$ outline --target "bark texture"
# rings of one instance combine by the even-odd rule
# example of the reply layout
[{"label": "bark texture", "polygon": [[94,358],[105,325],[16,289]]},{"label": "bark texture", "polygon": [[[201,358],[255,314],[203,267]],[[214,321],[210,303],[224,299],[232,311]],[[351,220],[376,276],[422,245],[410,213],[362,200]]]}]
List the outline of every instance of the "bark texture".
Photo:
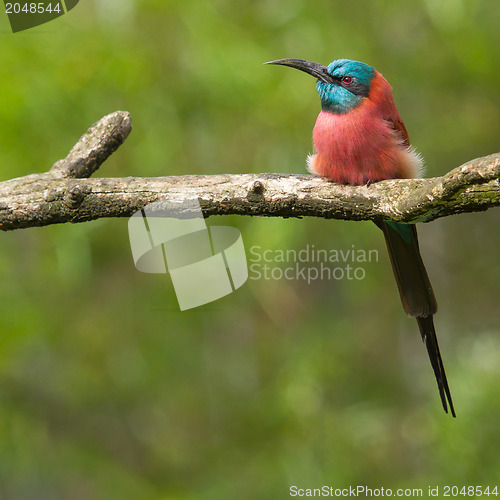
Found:
[{"label": "bark texture", "polygon": [[383,181],[366,186],[347,186],[335,184],[314,176],[270,173],[250,174],[191,175],[149,178],[141,177],[101,178],[89,178],[111,154],[124,142],[131,130],[130,114],[118,111],[104,117],[92,126],[79,140],[65,159],[57,161],[49,171],[0,182],[0,229],[9,230],[69,222],[82,222],[105,217],[128,217],[153,201],[164,199],[173,204],[181,203],[188,198],[198,198],[205,216],[234,214],[285,217],[316,217],[353,220],[389,220],[401,222],[428,222],[441,217],[467,212],[482,211],[500,205],[500,153],[472,160],[438,178]]}]

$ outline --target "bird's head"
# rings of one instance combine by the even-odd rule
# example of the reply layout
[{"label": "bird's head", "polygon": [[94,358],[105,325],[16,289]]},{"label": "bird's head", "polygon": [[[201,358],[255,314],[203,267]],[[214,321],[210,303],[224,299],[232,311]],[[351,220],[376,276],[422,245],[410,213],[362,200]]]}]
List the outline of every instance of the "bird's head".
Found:
[{"label": "bird's head", "polygon": [[321,100],[322,109],[335,113],[347,113],[358,105],[369,96],[371,83],[376,73],[374,68],[362,62],[346,59],[339,59],[332,62],[327,66],[317,63],[299,59],[279,59],[264,64],[285,65],[305,72],[318,79],[316,88]]}]

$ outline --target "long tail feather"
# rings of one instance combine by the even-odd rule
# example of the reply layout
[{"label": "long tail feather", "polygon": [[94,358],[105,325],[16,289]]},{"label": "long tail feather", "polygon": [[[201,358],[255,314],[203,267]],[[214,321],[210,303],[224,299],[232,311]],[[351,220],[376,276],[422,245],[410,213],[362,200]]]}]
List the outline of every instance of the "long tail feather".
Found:
[{"label": "long tail feather", "polygon": [[453,417],[456,417],[444,367],[440,353],[432,316],[437,312],[437,306],[432,287],[420,254],[416,229],[415,225],[400,224],[389,222],[383,222],[376,225],[383,231],[389,253],[391,263],[405,312],[412,317],[416,317],[420,332],[427,349],[431,364],[435,374],[444,410],[448,413],[448,403]]},{"label": "long tail feather", "polygon": [[440,352],[436,335],[432,316],[425,318],[416,318],[418,323],[421,335],[426,345],[429,357],[434,371],[438,386],[443,407],[446,413],[448,413],[447,400],[453,417],[456,417],[451,395],[443,363]]}]

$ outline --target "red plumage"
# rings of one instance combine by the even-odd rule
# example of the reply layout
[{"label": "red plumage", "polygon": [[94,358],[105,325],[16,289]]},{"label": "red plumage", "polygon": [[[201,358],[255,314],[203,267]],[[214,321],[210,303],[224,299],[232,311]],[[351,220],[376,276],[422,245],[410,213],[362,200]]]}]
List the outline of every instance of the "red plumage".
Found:
[{"label": "red plumage", "polygon": [[[317,89],[323,108],[318,117],[313,132],[314,154],[308,157],[309,171],[337,183],[357,185],[389,179],[417,177],[420,173],[422,165],[421,157],[410,147],[407,131],[395,106],[391,86],[380,73],[364,63],[345,59],[334,60],[328,67],[314,62],[298,59],[280,59],[269,63],[284,65],[303,71],[317,78]],[[405,312],[416,319],[435,374],[443,407],[448,413],[448,405],[454,418],[455,413],[433,322],[433,316],[437,310],[437,305],[429,278],[420,255],[416,226],[388,221],[375,222],[383,231],[396,281]]]},{"label": "red plumage", "polygon": [[358,106],[346,113],[340,114],[322,110],[317,119],[313,133],[315,153],[307,158],[310,172],[338,183],[358,185],[393,178],[409,178],[419,176],[422,164],[421,158],[409,145],[407,132],[395,105],[391,87],[387,81],[379,72],[375,72],[371,85],[369,95]]}]

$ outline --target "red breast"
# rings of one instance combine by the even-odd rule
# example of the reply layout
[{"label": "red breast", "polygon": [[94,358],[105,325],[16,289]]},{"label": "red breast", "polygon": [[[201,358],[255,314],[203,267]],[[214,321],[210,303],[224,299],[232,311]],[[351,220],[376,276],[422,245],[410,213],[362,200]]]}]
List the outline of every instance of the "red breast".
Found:
[{"label": "red breast", "polygon": [[313,132],[313,141],[316,154],[312,155],[307,159],[310,172],[338,183],[351,184],[363,184],[391,178],[408,178],[417,176],[421,167],[422,161],[418,154],[409,146],[405,129],[395,105],[390,85],[380,73],[377,72],[372,80],[369,94],[358,106],[346,113],[339,114],[324,110],[319,113]]}]

